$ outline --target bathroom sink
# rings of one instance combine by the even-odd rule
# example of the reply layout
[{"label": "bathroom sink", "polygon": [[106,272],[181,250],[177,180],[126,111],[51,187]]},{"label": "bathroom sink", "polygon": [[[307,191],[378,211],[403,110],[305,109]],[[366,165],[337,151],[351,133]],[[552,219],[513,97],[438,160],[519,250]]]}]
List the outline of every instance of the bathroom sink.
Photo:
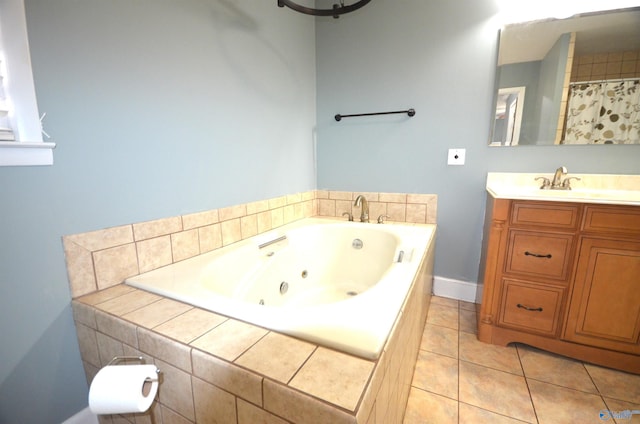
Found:
[{"label": "bathroom sink", "polygon": [[621,204],[640,205],[640,175],[613,175],[581,174],[571,175],[581,179],[571,181],[572,190],[540,189],[540,183],[534,179],[545,174],[495,173],[488,173],[487,190],[494,198],[502,198],[534,200],[614,204]]}]

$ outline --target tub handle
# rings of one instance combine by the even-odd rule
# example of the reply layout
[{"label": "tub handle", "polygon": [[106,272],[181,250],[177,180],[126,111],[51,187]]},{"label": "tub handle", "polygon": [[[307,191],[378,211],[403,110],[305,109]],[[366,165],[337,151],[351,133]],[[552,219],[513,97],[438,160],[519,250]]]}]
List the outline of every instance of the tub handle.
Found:
[{"label": "tub handle", "polygon": [[288,237],[285,235],[282,236],[277,238],[263,243],[258,246],[258,249],[262,249],[278,242],[285,240]]},{"label": "tub handle", "polygon": [[400,263],[401,263],[404,257],[404,250],[400,250],[398,255],[397,262]]}]

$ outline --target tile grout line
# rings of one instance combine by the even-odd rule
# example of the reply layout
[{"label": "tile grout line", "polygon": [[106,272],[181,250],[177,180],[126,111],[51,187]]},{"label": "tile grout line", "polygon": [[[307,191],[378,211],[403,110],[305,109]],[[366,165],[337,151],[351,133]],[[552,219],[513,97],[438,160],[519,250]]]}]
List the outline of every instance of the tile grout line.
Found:
[{"label": "tile grout line", "polygon": [[521,359],[518,343],[516,343],[515,347],[517,356],[522,370],[523,376],[527,389],[528,395],[529,393],[529,398],[534,414],[536,422],[539,423],[538,413],[537,412],[531,391],[531,389],[529,383],[524,366]]}]

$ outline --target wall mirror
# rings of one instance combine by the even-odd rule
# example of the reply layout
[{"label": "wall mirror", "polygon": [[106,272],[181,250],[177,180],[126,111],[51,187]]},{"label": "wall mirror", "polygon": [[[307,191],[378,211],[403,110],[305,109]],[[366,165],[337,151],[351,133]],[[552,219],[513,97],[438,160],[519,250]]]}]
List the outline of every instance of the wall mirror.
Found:
[{"label": "wall mirror", "polygon": [[566,19],[548,19],[508,25],[501,29],[496,77],[495,113],[489,144],[495,146],[584,144],[640,144],[640,7],[576,15]]}]

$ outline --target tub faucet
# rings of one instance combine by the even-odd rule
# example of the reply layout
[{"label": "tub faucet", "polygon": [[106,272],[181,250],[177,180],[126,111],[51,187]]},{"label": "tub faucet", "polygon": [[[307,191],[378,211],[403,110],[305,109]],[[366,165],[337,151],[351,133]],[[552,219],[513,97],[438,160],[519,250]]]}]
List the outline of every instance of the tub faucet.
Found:
[{"label": "tub faucet", "polygon": [[355,200],[354,205],[354,206],[358,207],[362,206],[360,220],[362,222],[369,222],[369,207],[368,202],[364,196],[362,195],[358,195]]},{"label": "tub faucet", "polygon": [[551,188],[554,189],[562,188],[562,183],[563,177],[568,174],[566,173],[568,172],[566,167],[563,166],[558,168],[555,172],[553,179],[551,183]]}]

